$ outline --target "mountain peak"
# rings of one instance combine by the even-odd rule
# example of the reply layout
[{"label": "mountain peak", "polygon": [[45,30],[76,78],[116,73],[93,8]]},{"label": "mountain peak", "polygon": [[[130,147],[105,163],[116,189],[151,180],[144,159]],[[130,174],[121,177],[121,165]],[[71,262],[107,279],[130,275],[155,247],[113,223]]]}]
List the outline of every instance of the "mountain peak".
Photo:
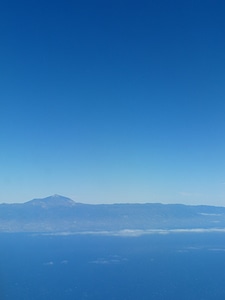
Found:
[{"label": "mountain peak", "polygon": [[68,207],[69,206],[73,206],[76,204],[72,199],[56,194],[53,195],[45,198],[40,198],[34,199],[30,201],[26,202],[26,204],[36,206],[40,206],[44,208],[60,206],[64,206]]}]

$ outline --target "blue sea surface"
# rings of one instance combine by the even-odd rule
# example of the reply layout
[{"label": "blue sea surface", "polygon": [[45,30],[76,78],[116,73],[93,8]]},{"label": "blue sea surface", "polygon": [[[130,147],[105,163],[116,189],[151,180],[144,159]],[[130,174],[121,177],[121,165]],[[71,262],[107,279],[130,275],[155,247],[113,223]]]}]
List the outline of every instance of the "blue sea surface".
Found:
[{"label": "blue sea surface", "polygon": [[0,300],[47,300],[75,299],[80,300],[84,299],[97,300],[157,300],[161,299],[206,300],[225,300],[225,233],[217,233],[185,233],[155,234],[136,237],[103,236],[95,235],[70,235],[64,236],[25,234],[0,234]]}]

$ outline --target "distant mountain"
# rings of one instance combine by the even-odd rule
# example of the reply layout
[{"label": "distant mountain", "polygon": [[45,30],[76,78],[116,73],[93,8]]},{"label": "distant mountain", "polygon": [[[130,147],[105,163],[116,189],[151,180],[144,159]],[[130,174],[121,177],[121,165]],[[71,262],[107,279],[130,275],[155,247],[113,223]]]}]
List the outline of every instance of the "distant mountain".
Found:
[{"label": "distant mountain", "polygon": [[71,199],[60,195],[55,194],[55,195],[44,198],[39,199],[41,198],[31,200],[23,204],[28,205],[39,206],[43,208],[47,208],[61,206],[70,207],[77,204]]},{"label": "distant mountain", "polygon": [[20,204],[0,204],[0,232],[75,232],[98,231],[109,231],[128,230],[171,229],[218,228],[225,228],[225,207],[207,206],[193,206],[177,204],[161,204],[157,203],[135,204],[104,204],[94,205],[77,203],[66,197],[55,195],[41,199],[36,199]]}]

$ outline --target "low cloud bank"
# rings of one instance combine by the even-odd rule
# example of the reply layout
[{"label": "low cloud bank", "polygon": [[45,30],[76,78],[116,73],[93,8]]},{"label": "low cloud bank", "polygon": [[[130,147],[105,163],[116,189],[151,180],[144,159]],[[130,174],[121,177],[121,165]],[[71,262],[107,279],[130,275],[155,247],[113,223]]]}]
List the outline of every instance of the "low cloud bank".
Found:
[{"label": "low cloud bank", "polygon": [[144,230],[138,229],[135,230],[127,229],[116,231],[94,231],[74,232],[70,232],[50,233],[45,233],[42,235],[59,235],[63,236],[72,235],[97,235],[110,236],[131,237],[136,237],[144,235],[161,234],[161,235],[181,233],[211,233],[216,232],[221,233],[225,232],[225,228],[211,228],[207,229],[203,228],[195,228],[191,229],[148,229]]}]

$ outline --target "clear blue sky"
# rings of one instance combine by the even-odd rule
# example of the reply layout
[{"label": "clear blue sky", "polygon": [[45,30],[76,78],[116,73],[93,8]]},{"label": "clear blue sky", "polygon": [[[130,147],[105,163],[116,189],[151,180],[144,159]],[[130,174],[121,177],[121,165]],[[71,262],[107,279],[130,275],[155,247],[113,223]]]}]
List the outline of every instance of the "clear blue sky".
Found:
[{"label": "clear blue sky", "polygon": [[225,205],[225,1],[177,1],[161,0],[135,1],[129,0],[95,1],[2,0],[0,6],[0,28],[1,32],[0,55],[0,202],[24,202],[37,197],[44,197],[55,193],[70,197],[76,201],[88,203],[137,202],[151,202]]}]

